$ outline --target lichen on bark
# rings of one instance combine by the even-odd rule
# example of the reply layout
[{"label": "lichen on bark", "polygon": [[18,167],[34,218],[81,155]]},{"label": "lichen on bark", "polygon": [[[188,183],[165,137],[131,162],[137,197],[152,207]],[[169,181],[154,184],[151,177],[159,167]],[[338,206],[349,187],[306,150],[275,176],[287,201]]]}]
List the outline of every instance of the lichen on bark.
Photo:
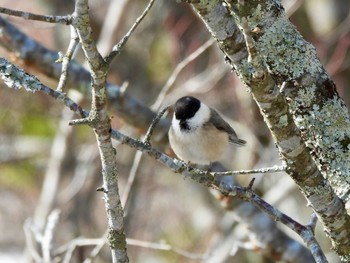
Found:
[{"label": "lichen on bark", "polygon": [[[318,215],[338,254],[346,259],[350,255],[349,240],[344,236],[349,235],[350,227],[350,220],[344,205],[349,201],[350,184],[349,183],[350,161],[349,157],[350,127],[348,112],[342,100],[338,95],[333,82],[326,73],[317,56],[315,48],[309,43],[304,40],[295,27],[288,19],[280,2],[275,0],[263,1],[244,1],[224,0],[222,1],[190,1],[197,12],[204,22],[226,56],[227,60],[250,91],[260,108],[261,112],[275,139],[280,152],[288,166],[288,172],[298,185]],[[258,62],[263,69],[262,80],[255,77],[257,70],[248,53],[248,43],[243,34],[249,34]],[[243,33],[243,21],[247,22],[247,32]]]}]

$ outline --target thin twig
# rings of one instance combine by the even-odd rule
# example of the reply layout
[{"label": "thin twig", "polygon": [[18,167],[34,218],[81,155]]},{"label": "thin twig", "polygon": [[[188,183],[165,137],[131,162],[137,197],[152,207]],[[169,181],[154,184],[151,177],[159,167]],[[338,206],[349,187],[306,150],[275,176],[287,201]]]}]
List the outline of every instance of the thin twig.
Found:
[{"label": "thin twig", "polygon": [[[197,254],[186,251],[180,248],[178,248],[166,243],[158,243],[145,241],[134,239],[127,238],[127,245],[141,247],[150,249],[168,251],[173,252],[187,258],[194,260],[203,260],[208,258],[208,254]],[[69,263],[72,257],[74,251],[77,247],[90,246],[94,246],[98,247],[102,244],[103,246],[106,242],[106,233],[100,238],[79,238],[75,239],[64,245],[55,250],[56,255],[66,252],[64,258],[63,263]],[[93,257],[89,256],[86,260],[85,258],[84,263],[91,263],[91,259],[95,257],[98,254],[94,254]]]},{"label": "thin twig", "polygon": [[94,171],[93,166],[96,165],[96,161],[99,156],[94,144],[86,146],[77,153],[77,163],[74,170],[74,174],[72,179],[68,185],[58,193],[57,202],[59,204],[66,204],[76,196],[82,188],[88,177],[92,175],[93,171]]},{"label": "thin twig", "polygon": [[121,198],[122,205],[124,208],[124,212],[125,212],[124,216],[126,216],[128,212],[127,206],[126,206],[129,196],[131,188],[135,180],[137,173],[142,157],[142,152],[140,151],[136,151],[134,158],[133,163],[130,170],[127,183],[125,185],[123,188],[123,192]]},{"label": "thin twig", "polygon": [[249,183],[247,187],[247,189],[252,190],[253,184],[254,186],[255,178],[252,178]]},{"label": "thin twig", "polygon": [[79,43],[79,38],[75,28],[71,26],[71,39],[67,50],[65,55],[61,58],[62,62],[62,71],[57,88],[58,91],[63,91],[66,84],[68,74],[68,70],[69,64],[75,53],[75,51]]},{"label": "thin twig", "polygon": [[20,17],[24,19],[30,20],[34,20],[43,22],[54,23],[58,23],[62,24],[69,25],[72,23],[72,17],[68,15],[66,16],[60,16],[42,15],[16,10],[0,7],[0,13],[6,14],[12,16]]},{"label": "thin twig", "polygon": [[35,226],[41,231],[43,231],[48,214],[51,212],[56,201],[62,169],[65,158],[64,158],[67,154],[69,138],[71,138],[73,129],[66,124],[75,114],[66,108],[62,108],[61,117],[56,134],[51,147],[49,159],[46,168],[45,174],[39,199],[37,205],[35,209],[33,218]]},{"label": "thin twig", "polygon": [[[137,171],[141,161],[142,156],[142,152],[141,151],[137,151],[134,158],[132,167],[129,174],[127,183],[124,187],[124,190],[122,195],[121,200],[123,207],[125,207],[127,201],[130,193],[130,191],[136,177]],[[156,115],[146,133],[145,137],[143,141],[144,144],[151,146],[150,140],[154,129],[159,122],[161,118],[167,110],[169,106],[163,109]]]},{"label": "thin twig", "polygon": [[121,26],[121,22],[124,15],[126,15],[127,7],[128,0],[120,0],[116,1],[110,1],[107,10],[108,10],[105,16],[99,36],[97,44],[101,54],[104,55],[108,54],[114,43],[115,36]]},{"label": "thin twig", "polygon": [[46,263],[50,263],[53,261],[52,257],[52,253],[54,237],[54,233],[58,223],[60,212],[57,208],[50,213],[50,214],[47,219],[47,223],[43,236],[41,244],[43,257],[43,262]]},{"label": "thin twig", "polygon": [[[132,167],[129,174],[127,183],[124,187],[124,191],[121,199],[123,207],[125,207],[127,201],[129,196],[130,190],[133,184],[136,177],[137,171],[141,161],[142,156],[142,152],[138,151],[137,151],[134,158]],[[168,110],[169,106],[161,110],[152,121],[152,122],[147,131],[145,137],[143,141],[144,144],[151,146],[150,140],[154,129],[166,111]]]},{"label": "thin twig", "polygon": [[89,112],[83,109],[76,103],[65,94],[59,91],[50,88],[44,85],[34,76],[26,73],[26,72],[12,64],[5,59],[0,56],[0,73],[1,77],[6,85],[11,88],[15,89],[19,89],[23,88],[27,91],[33,93],[39,91],[50,96],[59,101],[63,102],[64,105],[74,112],[79,114],[81,116],[87,117],[89,114]]},{"label": "thin twig", "polygon": [[[63,245],[59,247],[54,251],[54,255],[58,256],[57,255],[65,253],[62,263],[67,263],[71,262],[71,259],[73,255],[74,250],[78,247],[89,246],[99,246],[102,242],[103,246],[106,242],[106,236],[107,238],[106,232],[103,237],[99,238],[79,238],[81,237],[72,240],[66,244]],[[86,263],[85,260],[84,263]],[[90,262],[92,261],[87,261]]]},{"label": "thin twig", "polygon": [[[311,229],[302,225],[269,204],[261,198],[249,188],[236,186],[229,184],[229,186],[212,175],[216,174],[194,168],[188,166],[181,161],[172,158],[142,142],[129,137],[117,131],[111,130],[112,137],[116,139],[122,143],[146,153],[166,166],[176,173],[180,173],[205,186],[214,188],[225,195],[235,196],[247,201],[248,201],[276,220],[281,222],[301,236],[315,258],[319,259],[319,262],[327,262],[323,252],[321,249],[314,236]],[[18,71],[22,72],[16,67],[12,65],[10,72],[6,71],[9,62],[2,58],[0,58],[0,74],[8,86],[17,88],[17,89],[22,87],[22,82],[18,78]],[[27,81],[22,80],[26,89],[26,90],[33,91],[30,87],[34,87],[34,91],[42,91],[57,98],[60,93],[49,88],[40,83],[34,83],[29,87],[27,87]],[[67,97],[62,102],[69,102],[68,104],[71,109],[81,109],[77,112],[82,113],[82,117],[86,117],[88,113],[75,104]],[[286,167],[282,166],[280,167],[272,167],[272,170],[276,171],[280,171]],[[263,171],[259,169],[258,170],[254,170],[254,173]],[[22,73],[22,77],[29,76]],[[234,171],[234,175],[240,172]],[[221,175],[225,175],[225,173],[217,173]],[[31,81],[36,80],[30,77]],[[17,75],[12,76],[15,72]],[[13,76],[16,81],[12,80]],[[233,174],[231,170],[230,174]]]},{"label": "thin twig", "polygon": [[23,226],[25,237],[25,239],[26,247],[29,253],[32,258],[36,263],[40,263],[44,261],[43,260],[41,256],[39,254],[36,248],[36,245],[34,241],[33,234],[31,227],[33,223],[31,218],[28,218],[25,222]]},{"label": "thin twig", "polygon": [[174,247],[166,243],[158,243],[143,241],[127,238],[127,241],[128,245],[138,246],[141,247],[158,250],[171,251],[190,259],[195,260],[204,260],[209,257],[208,256],[207,254],[195,254],[176,247]]},{"label": "thin twig", "polygon": [[281,165],[283,166],[277,166],[261,168],[248,170],[229,171],[223,172],[212,172],[211,174],[214,176],[236,175],[243,174],[256,174],[263,173],[261,174],[268,173],[273,173],[282,172],[286,171],[287,166]]},{"label": "thin twig", "polygon": [[147,131],[144,139],[143,142],[148,145],[151,145],[150,142],[151,137],[153,133],[155,126],[157,125],[164,114],[168,109],[171,106],[167,106],[162,109],[162,110],[158,112],[156,116],[153,120]]},{"label": "thin twig", "polygon": [[[1,16],[0,17],[0,25],[2,34],[0,36],[1,45],[9,51],[17,56],[21,60],[37,67],[40,72],[50,77],[60,79],[62,65],[53,62],[59,59],[57,51],[50,50],[45,47],[22,32],[15,26]],[[119,117],[123,118],[130,124],[139,127],[148,127],[156,114],[142,102],[127,94],[122,94],[119,86],[107,82],[107,96],[114,111],[118,112]],[[91,81],[91,76],[90,72],[75,61],[73,59],[70,64],[70,73],[67,81],[67,85],[73,86],[85,94],[89,93]],[[168,121],[164,120],[159,124],[162,128],[163,131],[168,128]],[[164,132],[160,132],[160,136],[164,136]],[[28,50],[28,45],[32,47]]]},{"label": "thin twig", "polygon": [[89,255],[83,262],[84,263],[91,263],[92,261],[92,259],[96,258],[96,257],[106,243],[107,241],[108,231],[106,231],[100,239],[100,241],[95,244],[95,246],[91,251]]},{"label": "thin twig", "polygon": [[[4,59],[0,57],[0,74],[4,81],[9,87],[17,89],[24,87],[28,91],[32,92],[39,91],[44,93],[56,99],[63,101],[63,103],[73,111],[77,113],[85,119],[89,114],[89,112],[83,109],[67,96],[63,93],[52,89],[42,84],[38,79],[33,76],[27,74],[22,70],[19,69]],[[186,166],[186,164],[178,160],[174,161],[179,164],[178,168],[184,170],[190,170],[202,175],[216,176],[223,175],[251,174],[262,173],[268,173],[285,171],[286,166],[278,166],[263,168],[248,170],[233,171],[221,172],[209,172],[194,168],[190,168]],[[137,148],[140,150],[149,146],[139,141],[126,136],[112,129],[112,136],[123,143],[127,143],[132,146]],[[148,132],[148,138],[151,134],[151,132]],[[28,85],[28,82],[29,82],[33,85]],[[154,124],[150,126],[153,126],[157,123],[153,122]],[[160,116],[160,111],[157,116]],[[29,78],[29,80],[24,79]]]},{"label": "thin twig", "polygon": [[151,107],[153,110],[158,111],[158,110],[163,102],[166,95],[167,94],[174,83],[176,79],[179,74],[188,64],[194,60],[212,45],[215,41],[213,38],[211,38],[208,40],[196,50],[179,63],[177,65],[165,84],[162,88],[155,102]]},{"label": "thin twig", "polygon": [[250,202],[275,220],[280,222],[292,230],[296,233],[302,238],[317,262],[322,263],[328,263],[327,259],[324,254],[316,239],[312,229],[299,223],[290,217],[268,203],[258,196],[255,192],[248,188],[237,187],[227,186],[221,185],[221,192],[225,187],[227,191],[226,194],[232,196],[238,197],[242,199]]},{"label": "thin twig", "polygon": [[149,4],[147,6],[141,15],[137,18],[135,22],[123,38],[113,47],[111,52],[110,53],[110,54],[105,57],[105,62],[106,60],[107,64],[110,64],[113,59],[120,53],[123,47],[124,47],[128,40],[131,35],[140,23],[148,13],[153,5],[153,2],[154,4],[155,0],[150,0]]}]

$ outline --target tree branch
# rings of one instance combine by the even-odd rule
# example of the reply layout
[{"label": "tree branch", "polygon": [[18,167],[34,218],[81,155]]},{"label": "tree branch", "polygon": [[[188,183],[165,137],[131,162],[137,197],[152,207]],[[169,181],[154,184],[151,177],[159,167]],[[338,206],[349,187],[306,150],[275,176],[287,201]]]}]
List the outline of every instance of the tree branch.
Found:
[{"label": "tree branch", "polygon": [[79,38],[78,36],[75,28],[71,26],[70,28],[71,30],[71,39],[67,49],[66,53],[59,61],[63,62],[62,63],[62,72],[60,76],[57,88],[57,90],[62,91],[63,91],[64,88],[66,84],[67,80],[69,65],[72,59],[77,47],[79,43]]},{"label": "tree branch", "polygon": [[[0,44],[9,51],[14,53],[27,64],[33,66],[38,70],[49,77],[59,80],[62,72],[62,66],[55,62],[61,59],[57,52],[48,49],[22,32],[15,26],[4,19],[0,16],[0,27],[2,30],[2,34],[0,34]],[[138,128],[144,132],[157,114],[141,102],[130,96],[122,91],[119,86],[107,82],[106,86],[109,103],[118,116],[122,118],[131,125]],[[71,60],[68,68],[69,73],[66,80],[66,85],[74,88],[86,95],[91,93],[90,87],[91,77],[90,73],[83,67],[74,60]],[[167,133],[170,123],[168,120],[161,119],[156,132],[160,133],[160,137],[164,138]]]},{"label": "tree branch", "polygon": [[[313,231],[308,227],[303,226],[270,205],[255,194],[250,187],[246,188],[233,185],[232,180],[227,181],[224,176],[215,176],[215,173],[204,171],[188,166],[181,161],[171,158],[158,150],[153,148],[147,143],[134,139],[114,130],[111,130],[111,136],[122,143],[134,148],[147,154],[166,166],[176,173],[179,173],[203,185],[217,190],[226,196],[238,197],[251,203],[268,214],[275,220],[280,221],[299,234],[306,243],[316,259],[322,257],[322,252],[312,233]],[[49,95],[61,101],[71,109],[79,114],[85,119],[90,114],[82,109],[64,94],[56,90],[53,90],[45,86],[36,78],[25,73],[2,58],[0,58],[0,74],[4,81],[9,87],[18,89],[22,87],[31,92],[39,91]],[[103,188],[107,195],[110,193],[104,184]],[[29,81],[24,80],[28,77]],[[325,261],[317,261],[320,262],[327,262]]]},{"label": "tree branch", "polygon": [[131,35],[137,27],[148,13],[152,7],[155,0],[150,0],[147,6],[141,15],[137,18],[135,22],[126,34],[112,49],[112,50],[105,59],[108,64],[110,64],[115,57],[120,53],[123,47],[124,47],[128,40]]},{"label": "tree branch", "polygon": [[[289,82],[297,78],[312,64],[314,76],[320,73],[320,77],[324,79],[324,71],[317,58],[313,47],[304,41],[300,35],[290,23],[278,1],[225,1],[207,2],[189,1],[203,20],[222,50],[226,54],[228,63],[230,63],[240,78],[249,88],[260,109],[265,121],[270,129],[276,142],[280,153],[287,165],[287,171],[297,184],[324,225],[325,231],[332,241],[333,246],[339,255],[345,258],[349,256],[350,241],[347,237],[350,233],[350,218],[345,209],[342,196],[337,196],[340,188],[334,188],[335,184],[327,180],[328,176],[320,168],[318,156],[324,162],[333,162],[332,158],[326,161],[324,156],[326,149],[317,148],[317,154],[307,148],[313,139],[324,138],[321,129],[317,128],[318,138],[313,128],[316,123],[309,122],[302,128],[300,117],[295,105],[301,100],[308,100],[302,94],[285,97],[279,90],[283,82]],[[343,105],[337,98],[338,110],[342,111],[341,116],[345,115]],[[312,112],[309,107],[302,110],[305,115],[312,117]],[[345,121],[341,126],[343,135],[350,130],[344,126],[349,122]],[[342,156],[343,163],[340,167],[348,166],[350,159],[344,160]],[[350,151],[346,150],[341,153],[344,157]],[[287,40],[275,43],[276,39]],[[242,33],[238,26],[244,29],[244,36]],[[330,91],[334,91],[333,86],[329,85]],[[345,190],[350,185],[346,183]],[[312,79],[308,78],[311,86]],[[308,61],[315,61],[314,65]],[[293,90],[298,93],[299,88]],[[343,175],[348,173],[343,170]],[[278,38],[275,34],[281,34]],[[305,87],[303,92],[307,94]],[[333,99],[336,94],[332,93]],[[341,117],[342,121],[347,118]],[[344,176],[342,181],[347,180]],[[292,54],[290,50],[296,51]],[[313,83],[318,83],[315,79]],[[314,92],[312,87],[310,92]],[[305,144],[302,138],[306,140]],[[324,93],[320,92],[319,96]]]},{"label": "tree branch", "polygon": [[0,13],[7,14],[7,15],[20,17],[24,19],[30,20],[34,20],[43,22],[54,23],[59,23],[67,25],[70,25],[72,22],[72,17],[68,15],[66,16],[58,16],[42,15],[21,11],[0,7]]},{"label": "tree branch", "polygon": [[[9,49],[19,51],[15,53],[20,55],[20,57],[31,64],[37,66],[39,70],[57,79],[61,73],[61,69],[59,64],[53,62],[58,58],[57,53],[46,49],[36,42],[27,37],[6,21],[0,18],[0,24],[3,28],[3,35],[0,36],[0,40]],[[117,108],[119,117],[123,117],[133,125],[145,129],[151,122],[155,114],[142,104],[126,94],[122,94],[117,86],[107,84],[107,93]],[[90,74],[74,61],[71,61],[69,69],[71,73],[67,80],[72,86],[77,86],[86,93],[88,91],[90,80]],[[64,98],[66,103],[70,104],[68,99],[60,93],[49,89],[46,87],[41,87],[40,91],[45,92],[57,98],[59,97]],[[73,106],[80,111],[82,117],[88,117],[88,112],[82,110],[77,105]],[[244,56],[245,51],[242,49],[237,51],[237,60],[240,56]],[[168,123],[167,121],[161,122],[160,125],[166,132],[167,130],[166,126],[161,125],[164,123]],[[30,42],[31,49],[28,49],[26,43]],[[304,260],[303,262],[310,262],[310,260]],[[257,230],[257,235],[261,234]],[[136,146],[137,142],[133,141]],[[46,58],[54,58],[49,60]],[[240,47],[239,42],[237,47]],[[281,250],[285,253],[284,249]],[[159,131],[159,125],[157,129]]]},{"label": "tree branch", "polygon": [[91,84],[92,101],[91,102],[91,110],[88,117],[83,117],[86,122],[92,127],[95,133],[100,154],[102,166],[103,190],[108,223],[108,239],[112,254],[112,258],[113,262],[121,262],[119,263],[129,262],[126,246],[126,237],[124,231],[124,214],[120,198],[118,186],[118,172],[116,158],[116,151],[112,145],[111,136],[111,122],[105,108],[106,102],[106,79],[109,68],[98,51],[92,35],[92,29],[90,25],[90,20],[88,0],[76,0],[75,5],[75,10],[73,14],[73,20],[72,24],[76,30],[89,65],[92,79]]}]

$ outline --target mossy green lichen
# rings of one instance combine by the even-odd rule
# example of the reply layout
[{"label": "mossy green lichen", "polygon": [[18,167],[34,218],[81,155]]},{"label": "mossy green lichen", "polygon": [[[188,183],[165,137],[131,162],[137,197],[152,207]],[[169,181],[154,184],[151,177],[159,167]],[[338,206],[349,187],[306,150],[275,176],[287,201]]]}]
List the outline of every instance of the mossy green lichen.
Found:
[{"label": "mossy green lichen", "polygon": [[350,138],[350,129],[349,131],[350,122],[347,116],[347,110],[339,98],[334,97],[325,101],[321,104],[317,104],[315,97],[316,88],[314,86],[309,89],[303,89],[299,91],[294,104],[292,103],[295,113],[299,107],[308,107],[307,111],[295,115],[295,123],[303,132],[306,144],[314,152],[313,156],[318,168],[322,171],[324,176],[330,181],[340,199],[346,199],[349,193],[350,171],[350,163],[349,165],[350,153],[348,147],[344,147],[343,142]]},{"label": "mossy green lichen", "polygon": [[283,77],[286,80],[292,80],[297,79],[307,72],[313,76],[324,71],[320,63],[314,63],[314,61],[318,61],[317,55],[314,47],[304,40],[293,25],[287,19],[284,14],[282,14],[277,17],[270,27],[266,28],[262,37],[256,43],[261,57],[270,70],[274,75]]},{"label": "mossy green lichen", "polygon": [[287,115],[283,115],[279,117],[279,120],[277,124],[277,128],[279,128],[279,129],[287,126],[288,124],[288,117]]},{"label": "mossy green lichen", "polygon": [[122,231],[118,231],[111,228],[110,228],[108,232],[108,239],[110,247],[114,249],[122,250],[126,250],[126,237],[124,232]]},{"label": "mossy green lichen", "polygon": [[217,0],[200,0],[199,4],[201,7],[205,7],[207,10],[211,10],[217,5],[219,1]]}]

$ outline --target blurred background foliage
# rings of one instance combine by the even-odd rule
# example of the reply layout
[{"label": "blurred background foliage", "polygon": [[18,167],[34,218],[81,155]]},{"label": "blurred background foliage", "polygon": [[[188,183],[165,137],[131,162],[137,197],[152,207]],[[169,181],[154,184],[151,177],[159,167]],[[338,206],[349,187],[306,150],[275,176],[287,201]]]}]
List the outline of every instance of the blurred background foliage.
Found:
[{"label": "blurred background foliage", "polygon": [[[60,103],[44,95],[10,90],[1,83],[0,94],[0,233],[0,262],[25,262],[23,224],[37,212],[44,177],[55,154],[51,149],[54,142],[62,131],[60,121],[66,113]],[[216,242],[228,231],[236,233],[236,242],[246,242],[248,233],[212,196],[207,189],[172,173],[152,159],[144,155],[140,161],[132,187],[125,206],[126,218],[126,232],[128,237],[151,242],[164,242],[196,254],[203,254],[211,250]],[[152,104],[177,64],[200,47],[211,36],[204,25],[188,5],[173,1],[157,0],[150,12],[132,36],[123,52],[114,60],[108,81],[120,85],[125,81],[129,82],[127,93],[148,105]],[[230,120],[240,137],[248,141],[247,148],[229,149],[221,161],[230,169],[248,169],[281,164],[269,133],[250,95],[225,63],[222,55],[215,43],[182,71],[165,99],[164,104],[173,103],[178,97],[189,94],[194,95],[220,111]],[[93,238],[102,237],[106,226],[106,218],[101,194],[95,191],[101,183],[99,162],[95,138],[89,127],[74,127],[63,140],[66,150],[58,171],[57,193],[52,208],[58,208],[61,212],[55,244],[60,246],[79,236]],[[350,17],[348,0],[284,0],[292,21],[307,40],[314,44],[321,60],[336,83],[338,91],[350,106]],[[117,5],[108,0],[89,0],[95,37],[102,54],[106,54],[111,48],[127,31],[146,5],[147,1],[117,1]],[[311,212],[306,206],[306,202],[286,174],[281,173],[269,175],[257,175],[256,191],[267,201],[302,223],[308,222]],[[48,24],[11,17],[5,17],[20,29],[50,49],[65,52],[69,41],[69,28],[61,25]],[[66,15],[73,11],[74,1],[68,0],[0,0],[0,6],[42,14]],[[129,251],[131,262],[197,262],[175,253],[130,246]],[[135,151],[116,142],[120,177],[120,187],[122,194],[134,165]],[[240,248],[224,262],[272,262],[252,250]],[[0,47],[1,56],[8,58],[27,71],[38,76],[43,83],[53,88],[57,85],[56,81],[45,76]],[[134,137],[140,137],[139,130],[129,126],[111,110],[113,126]],[[319,226],[316,234],[331,263],[339,261],[329,248],[330,244]],[[73,257],[73,262],[80,262],[90,251],[91,247],[78,248]],[[109,251],[106,245],[94,262],[109,262]],[[238,181],[245,185],[249,182],[250,176],[238,176]],[[75,57],[80,63],[85,64],[81,50]],[[87,97],[81,103],[88,110],[89,102]],[[163,150],[169,153],[168,145],[156,145]],[[286,231],[299,240],[294,234]]]}]

